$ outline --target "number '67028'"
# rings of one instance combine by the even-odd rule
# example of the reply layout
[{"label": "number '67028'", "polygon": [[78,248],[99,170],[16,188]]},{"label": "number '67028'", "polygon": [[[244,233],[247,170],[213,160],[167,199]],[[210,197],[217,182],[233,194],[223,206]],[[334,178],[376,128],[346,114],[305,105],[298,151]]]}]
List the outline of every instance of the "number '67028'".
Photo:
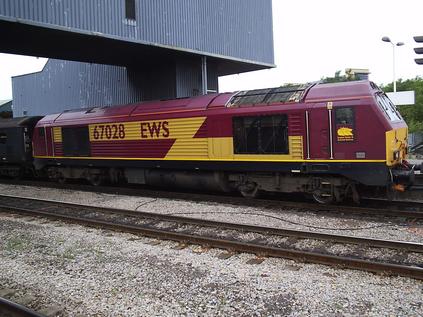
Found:
[{"label": "number '67028'", "polygon": [[108,139],[106,140],[115,139],[124,139],[125,137],[125,126],[122,124],[112,124],[110,125],[97,125],[94,127],[93,136],[95,140],[101,140]]}]

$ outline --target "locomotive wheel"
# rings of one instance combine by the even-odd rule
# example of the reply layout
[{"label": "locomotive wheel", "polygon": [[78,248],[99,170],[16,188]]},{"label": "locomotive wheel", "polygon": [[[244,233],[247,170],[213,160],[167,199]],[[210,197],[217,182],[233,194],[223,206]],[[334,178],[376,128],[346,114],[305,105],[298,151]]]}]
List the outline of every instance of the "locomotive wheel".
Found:
[{"label": "locomotive wheel", "polygon": [[257,198],[259,195],[259,190],[258,186],[256,186],[252,189],[244,189],[240,190],[240,194],[241,193],[243,197],[248,198]]},{"label": "locomotive wheel", "polygon": [[15,180],[19,180],[23,178],[24,176],[24,171],[21,167],[16,174],[14,174],[12,178]]},{"label": "locomotive wheel", "polygon": [[312,194],[312,196],[315,201],[320,204],[330,204],[334,202],[334,197],[332,193],[328,193],[328,192],[317,189]]},{"label": "locomotive wheel", "polygon": [[56,181],[61,184],[62,184],[66,183],[66,179],[63,174],[62,175],[61,173],[56,176]]},{"label": "locomotive wheel", "polygon": [[94,186],[100,186],[103,182],[103,177],[101,175],[97,174],[92,174],[94,175],[90,175],[89,180],[90,184]]}]

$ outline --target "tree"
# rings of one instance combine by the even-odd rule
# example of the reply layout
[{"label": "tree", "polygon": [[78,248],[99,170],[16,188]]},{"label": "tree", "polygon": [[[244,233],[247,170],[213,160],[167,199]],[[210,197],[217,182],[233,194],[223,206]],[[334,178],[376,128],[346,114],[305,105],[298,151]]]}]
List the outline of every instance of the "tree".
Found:
[{"label": "tree", "polygon": [[341,74],[341,70],[339,70],[335,72],[335,76],[333,77],[325,77],[321,78],[321,82],[326,83],[334,83],[341,82],[354,81],[359,79],[355,76],[357,75],[351,76],[346,75],[348,74],[342,75]]},{"label": "tree", "polygon": [[[417,77],[413,79],[404,80],[400,79],[397,82],[397,91],[406,91],[415,90],[415,105],[411,105],[397,106],[400,112],[409,126],[409,132],[419,132],[423,131],[423,77]],[[391,83],[385,86],[381,85],[381,89],[387,92],[393,92],[393,84]]]}]

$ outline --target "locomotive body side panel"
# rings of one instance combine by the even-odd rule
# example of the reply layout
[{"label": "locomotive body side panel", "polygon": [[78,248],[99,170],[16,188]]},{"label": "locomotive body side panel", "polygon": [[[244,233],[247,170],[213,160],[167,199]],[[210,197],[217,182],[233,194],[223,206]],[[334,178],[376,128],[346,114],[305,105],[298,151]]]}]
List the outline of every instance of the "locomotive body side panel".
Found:
[{"label": "locomotive body side panel", "polygon": [[374,160],[385,161],[385,128],[378,119],[375,111],[375,107],[370,104],[370,99],[366,99],[334,103],[333,120],[333,135],[334,159],[341,160]]},{"label": "locomotive body side panel", "polygon": [[[62,114],[59,119],[45,126],[47,136],[46,141],[37,140],[41,150],[46,142],[46,150],[35,153],[37,158],[55,159],[78,159],[79,155],[72,156],[63,154],[63,142],[61,134],[63,129],[81,126],[88,127],[91,150],[90,155],[79,156],[93,160],[153,160],[232,161],[277,162],[300,161],[304,159],[305,145],[305,127],[303,105],[296,104],[290,107],[275,105],[262,107],[258,114],[255,108],[233,109],[228,109],[222,106],[215,106],[207,110],[197,108],[180,111],[174,111],[170,106],[164,111],[147,111],[142,114],[137,108],[129,113],[126,105],[121,113],[115,110],[112,116],[108,116],[103,109],[99,110],[95,118],[90,112],[87,119],[84,113]],[[234,152],[233,120],[240,117],[249,118],[265,118],[281,115],[287,116],[286,136],[288,144],[286,153],[260,153],[238,154]],[[78,120],[72,118],[80,116]]]},{"label": "locomotive body side panel", "polygon": [[[182,118],[174,119],[170,118],[123,122],[125,121],[94,124],[89,124],[90,138],[92,150],[91,157],[106,158],[127,159],[131,158],[140,159],[152,158],[157,159],[173,159],[208,158],[208,147],[205,122],[206,117],[195,117],[191,118]],[[203,130],[203,135],[198,134],[200,130]]]},{"label": "locomotive body side panel", "polygon": [[37,126],[35,130],[34,129],[33,144],[33,153],[34,157],[39,158],[45,158],[49,155],[47,155],[46,143],[45,134],[45,130],[44,126]]}]

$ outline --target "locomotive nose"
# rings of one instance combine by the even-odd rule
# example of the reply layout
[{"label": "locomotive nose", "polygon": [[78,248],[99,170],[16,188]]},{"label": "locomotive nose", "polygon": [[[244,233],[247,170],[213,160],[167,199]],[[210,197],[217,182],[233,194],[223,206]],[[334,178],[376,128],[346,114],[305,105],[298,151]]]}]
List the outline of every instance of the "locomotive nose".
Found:
[{"label": "locomotive nose", "polygon": [[408,137],[408,128],[404,127],[400,128],[389,130],[391,131],[386,132],[386,155],[387,165],[393,167],[399,164],[402,164],[404,160],[406,160],[407,155]]}]

